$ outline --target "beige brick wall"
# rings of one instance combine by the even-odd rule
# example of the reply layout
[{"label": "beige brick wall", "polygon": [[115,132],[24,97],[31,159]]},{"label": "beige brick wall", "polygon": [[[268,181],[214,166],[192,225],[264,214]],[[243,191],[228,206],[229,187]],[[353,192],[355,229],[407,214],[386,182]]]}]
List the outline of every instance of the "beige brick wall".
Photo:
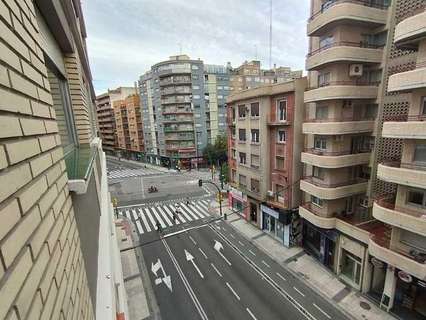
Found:
[{"label": "beige brick wall", "polygon": [[[67,185],[67,179],[53,103],[41,46],[41,41],[32,0],[0,0],[0,210],[0,319],[95,319],[89,294],[88,285],[72,201]],[[84,82],[78,56],[69,54],[65,59],[79,141],[87,144],[92,136],[89,112],[90,102],[87,86]]]}]

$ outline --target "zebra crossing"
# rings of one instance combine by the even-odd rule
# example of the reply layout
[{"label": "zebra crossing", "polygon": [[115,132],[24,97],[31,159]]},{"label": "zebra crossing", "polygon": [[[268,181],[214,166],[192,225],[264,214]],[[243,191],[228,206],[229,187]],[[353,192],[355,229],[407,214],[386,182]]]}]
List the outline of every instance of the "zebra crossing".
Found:
[{"label": "zebra crossing", "polygon": [[132,177],[136,177],[143,176],[160,174],[161,172],[155,169],[145,168],[147,169],[128,169],[112,170],[108,172],[108,178],[111,179],[127,178]]},{"label": "zebra crossing", "polygon": [[[210,217],[208,210],[210,201],[201,199],[196,201],[191,201],[189,205],[185,202],[175,203],[166,203],[161,205],[146,207],[148,206],[136,206],[119,209],[119,215],[124,216],[135,223],[138,233],[143,234],[151,232],[156,230],[157,220],[163,229],[184,223],[188,223],[203,219]],[[173,214],[178,210],[176,221],[173,221]]]}]

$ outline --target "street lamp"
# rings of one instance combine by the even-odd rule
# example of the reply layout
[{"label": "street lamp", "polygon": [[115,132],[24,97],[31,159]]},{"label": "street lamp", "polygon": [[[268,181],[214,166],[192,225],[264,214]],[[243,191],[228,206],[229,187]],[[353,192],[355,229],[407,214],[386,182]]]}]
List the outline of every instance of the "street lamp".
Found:
[{"label": "street lamp", "polygon": [[220,215],[222,218],[222,214],[224,218],[224,220],[227,220],[227,215],[226,213],[223,215],[222,210],[222,194],[221,190],[218,185],[211,181],[207,181],[200,179],[199,178],[198,183],[199,187],[202,187],[203,183],[209,183],[215,186],[217,189],[219,193],[219,199],[220,211]]}]

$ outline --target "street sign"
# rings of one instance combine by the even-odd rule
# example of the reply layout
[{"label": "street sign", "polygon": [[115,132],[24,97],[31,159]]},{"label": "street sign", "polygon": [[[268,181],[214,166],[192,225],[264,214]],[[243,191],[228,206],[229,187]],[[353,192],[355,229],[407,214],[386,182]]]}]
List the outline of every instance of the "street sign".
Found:
[{"label": "street sign", "polygon": [[[172,292],[172,286],[171,279],[170,275],[167,275],[161,262],[160,259],[157,259],[157,262],[154,264],[152,261],[151,270],[154,274],[156,277],[155,281],[154,281],[156,285],[161,285],[159,284],[164,283],[168,289]],[[162,276],[158,276],[157,274],[160,269],[162,272]]]}]

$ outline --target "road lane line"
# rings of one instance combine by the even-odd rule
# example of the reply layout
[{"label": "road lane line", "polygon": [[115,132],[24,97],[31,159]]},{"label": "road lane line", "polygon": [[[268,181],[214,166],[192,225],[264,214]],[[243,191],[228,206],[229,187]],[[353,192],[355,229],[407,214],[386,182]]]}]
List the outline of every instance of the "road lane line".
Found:
[{"label": "road lane line", "polygon": [[135,221],[138,220],[138,216],[135,210],[133,208],[132,211],[133,217]]},{"label": "road lane line", "polygon": [[140,234],[143,234],[144,232],[141,225],[140,220],[137,220],[136,223],[137,228]]},{"label": "road lane line", "polygon": [[188,236],[195,246],[196,245],[197,245],[196,241],[191,237],[193,236],[188,235]]},{"label": "road lane line", "polygon": [[166,228],[167,226],[163,221],[160,216],[157,212],[154,207],[152,207],[148,209],[155,215],[155,216],[157,220],[160,224],[162,228]]},{"label": "road lane line", "polygon": [[271,268],[269,264],[268,264],[263,260],[262,259],[262,263],[269,268]]},{"label": "road lane line", "polygon": [[234,239],[235,239],[235,237],[231,232],[230,236]]},{"label": "road lane line", "polygon": [[256,256],[256,254],[251,250],[248,251],[254,256]]},{"label": "road lane line", "polygon": [[141,185],[142,195],[142,199],[145,199],[145,192],[144,188],[143,177],[141,177]]},{"label": "road lane line", "polygon": [[241,300],[239,296],[227,281],[226,284],[227,286],[238,300]]},{"label": "road lane line", "polygon": [[147,231],[147,232],[151,232],[151,229],[149,224],[147,220],[145,214],[144,216],[143,212],[141,208],[137,209],[139,210],[139,216],[140,216]]},{"label": "road lane line", "polygon": [[276,272],[277,276],[280,277],[283,281],[287,281],[285,277],[283,277],[280,273]]},{"label": "road lane line", "polygon": [[297,292],[304,297],[305,297],[305,294],[298,289],[294,286],[293,285],[293,289]]},{"label": "road lane line", "polygon": [[201,248],[199,248],[197,249],[201,252],[205,259],[209,259],[208,258],[207,256]]},{"label": "road lane line", "polygon": [[220,277],[224,277],[223,276],[212,262],[211,265],[216,272]]},{"label": "road lane line", "polygon": [[238,241],[241,246],[246,246],[240,241]]},{"label": "road lane line", "polygon": [[257,319],[248,307],[246,309],[249,314],[252,318],[253,320],[257,320]]},{"label": "road lane line", "polygon": [[313,302],[314,307],[315,307],[329,319],[331,319],[331,316],[327,314],[327,313],[314,303]]}]

